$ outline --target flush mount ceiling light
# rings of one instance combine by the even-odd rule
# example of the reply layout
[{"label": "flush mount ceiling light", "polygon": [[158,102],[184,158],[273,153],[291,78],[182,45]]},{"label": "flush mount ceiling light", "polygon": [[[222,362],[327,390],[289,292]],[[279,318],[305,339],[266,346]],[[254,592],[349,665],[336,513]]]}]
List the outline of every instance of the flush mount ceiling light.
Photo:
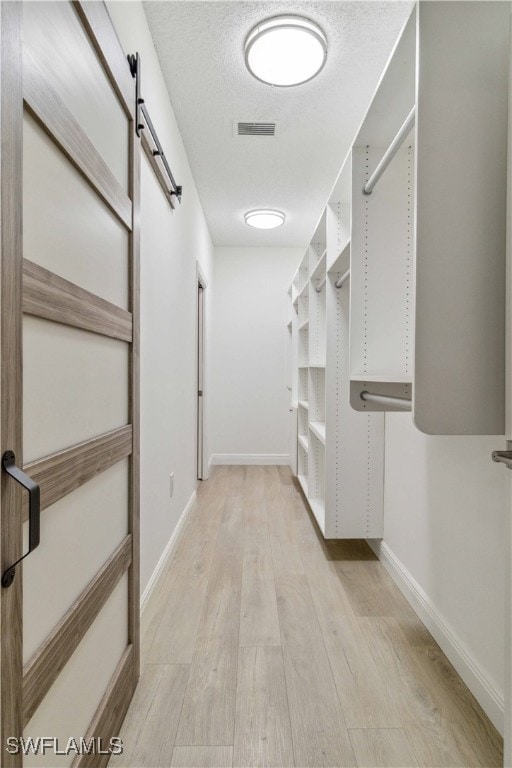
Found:
[{"label": "flush mount ceiling light", "polygon": [[324,66],[327,55],[327,40],[321,28],[313,22],[300,16],[287,15],[270,18],[260,23],[250,31],[245,43],[245,56],[246,66],[254,77],[263,82],[275,86],[287,87],[302,84],[314,78]]},{"label": "flush mount ceiling light", "polygon": [[248,212],[244,215],[245,223],[252,227],[259,229],[272,229],[281,226],[285,221],[285,214],[279,211],[270,209],[257,209]]}]

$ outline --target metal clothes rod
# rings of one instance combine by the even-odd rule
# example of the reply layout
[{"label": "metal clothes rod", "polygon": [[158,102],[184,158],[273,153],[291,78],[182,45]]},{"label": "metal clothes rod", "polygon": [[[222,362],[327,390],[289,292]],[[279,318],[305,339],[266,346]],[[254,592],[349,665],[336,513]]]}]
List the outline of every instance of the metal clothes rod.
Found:
[{"label": "metal clothes rod", "polygon": [[147,126],[150,132],[156,148],[153,152],[153,155],[160,157],[170,181],[172,189],[170,193],[175,195],[181,204],[182,187],[176,184],[175,180],[172,173],[154,127],[150,118],[145,104],[141,104],[141,111]]},{"label": "metal clothes rod", "polygon": [[325,275],[317,286],[315,290],[319,293],[321,292],[326,281],[326,277]]},{"label": "metal clothes rod", "polygon": [[367,391],[362,391],[360,396],[363,401],[373,402],[384,405],[392,405],[403,410],[412,411],[412,401],[407,399],[388,395],[373,394]]},{"label": "metal clothes rod", "polygon": [[507,468],[512,469],[512,451],[508,450],[504,451],[494,451],[492,454],[492,460],[495,462],[500,462],[505,464]]},{"label": "metal clothes rod", "polygon": [[348,269],[335,283],[335,287],[340,289],[349,277],[350,275],[350,269]]},{"label": "metal clothes rod", "polygon": [[398,151],[415,122],[415,107],[413,107],[402,126],[398,132],[373,173],[363,188],[364,195],[370,195],[376,184]]}]

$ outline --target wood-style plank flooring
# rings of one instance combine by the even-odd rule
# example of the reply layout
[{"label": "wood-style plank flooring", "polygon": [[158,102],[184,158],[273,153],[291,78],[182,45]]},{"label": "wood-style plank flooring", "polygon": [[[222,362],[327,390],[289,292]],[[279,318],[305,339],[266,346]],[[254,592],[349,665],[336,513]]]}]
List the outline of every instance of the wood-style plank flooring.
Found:
[{"label": "wood-style plank flooring", "polygon": [[197,501],[174,557],[142,618],[142,677],[120,734],[125,746],[124,755],[110,759],[116,768],[185,768],[351,766],[363,768],[502,766],[502,740],[464,684],[364,541],[324,542],[287,467],[218,467],[199,488]]}]

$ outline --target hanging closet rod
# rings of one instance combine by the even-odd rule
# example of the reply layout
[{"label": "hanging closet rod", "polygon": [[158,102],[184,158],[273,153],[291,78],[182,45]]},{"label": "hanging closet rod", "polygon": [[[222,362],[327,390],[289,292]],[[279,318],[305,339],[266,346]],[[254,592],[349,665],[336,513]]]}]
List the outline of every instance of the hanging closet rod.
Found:
[{"label": "hanging closet rod", "polygon": [[363,194],[370,195],[376,184],[400,148],[415,122],[415,107],[413,107],[406,119],[371,176],[363,188]]},{"label": "hanging closet rod", "polygon": [[350,269],[348,269],[335,283],[335,287],[340,289],[349,277],[350,275]]},{"label": "hanging closet rod", "polygon": [[325,284],[326,280],[326,276],[324,276],[317,286],[315,290],[316,290],[316,292],[320,293],[322,289]]},{"label": "hanging closet rod", "polygon": [[367,391],[362,391],[360,396],[363,401],[372,402],[384,405],[391,405],[402,410],[411,411],[412,409],[412,401],[407,399],[388,395],[373,394]]}]

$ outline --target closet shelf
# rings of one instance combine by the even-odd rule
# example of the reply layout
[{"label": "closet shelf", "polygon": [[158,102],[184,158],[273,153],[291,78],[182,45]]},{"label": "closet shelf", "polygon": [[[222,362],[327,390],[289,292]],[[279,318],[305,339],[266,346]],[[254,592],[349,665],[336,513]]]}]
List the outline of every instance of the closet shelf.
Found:
[{"label": "closet shelf", "polygon": [[307,452],[309,451],[309,447],[308,438],[304,435],[299,435],[298,437],[298,441],[305,451]]},{"label": "closet shelf", "polygon": [[310,281],[313,285],[324,277],[326,273],[326,251],[324,251],[318,263],[315,267],[310,277]]},{"label": "closet shelf", "polygon": [[321,363],[320,362],[318,363],[311,363],[309,366],[309,368],[318,369],[325,369],[326,365],[325,362]]},{"label": "closet shelf", "polygon": [[338,255],[329,270],[329,274],[337,274],[341,272],[345,272],[349,268],[350,264],[350,238],[340,251]]},{"label": "closet shelf", "polygon": [[297,330],[301,331],[306,330],[309,326],[309,319],[305,319],[299,326],[299,329]]},{"label": "closet shelf", "polygon": [[323,445],[325,445],[326,439],[326,426],[325,422],[313,422],[313,421],[309,423],[309,428],[311,431]]},{"label": "closet shelf", "polygon": [[362,382],[392,383],[407,384],[412,383],[412,374],[400,375],[394,375],[382,374],[384,375],[367,374],[363,374],[356,375],[351,375],[351,381]]},{"label": "closet shelf", "polygon": [[308,401],[300,400],[298,401],[298,405],[304,409],[308,410],[309,409],[309,405]]}]

